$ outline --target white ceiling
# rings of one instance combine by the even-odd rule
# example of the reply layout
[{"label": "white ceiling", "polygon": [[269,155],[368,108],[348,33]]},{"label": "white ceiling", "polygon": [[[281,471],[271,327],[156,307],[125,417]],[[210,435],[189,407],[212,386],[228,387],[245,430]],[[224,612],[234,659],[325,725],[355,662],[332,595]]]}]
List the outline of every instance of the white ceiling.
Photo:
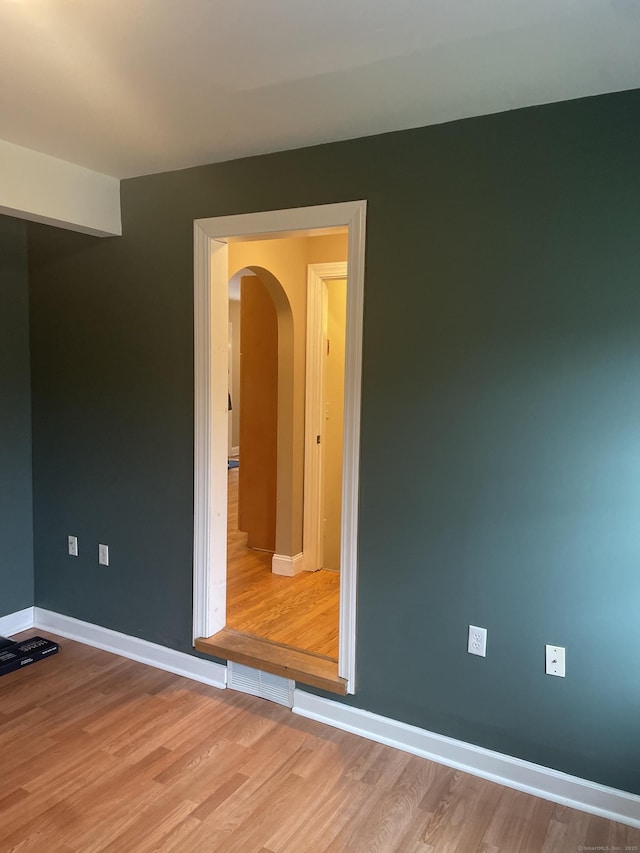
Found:
[{"label": "white ceiling", "polygon": [[353,0],[16,0],[0,0],[0,138],[115,177],[128,177],[267,152],[436,123],[518,107],[640,87],[640,0]]}]

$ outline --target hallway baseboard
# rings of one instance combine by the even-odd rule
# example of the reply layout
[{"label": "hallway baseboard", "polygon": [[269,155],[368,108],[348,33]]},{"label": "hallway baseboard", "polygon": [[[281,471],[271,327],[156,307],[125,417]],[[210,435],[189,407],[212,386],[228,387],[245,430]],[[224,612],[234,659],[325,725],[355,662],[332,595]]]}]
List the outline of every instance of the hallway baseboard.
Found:
[{"label": "hallway baseboard", "polygon": [[278,575],[291,577],[296,575],[303,571],[304,563],[304,555],[300,553],[294,556],[290,556],[274,554],[272,560],[272,572]]}]

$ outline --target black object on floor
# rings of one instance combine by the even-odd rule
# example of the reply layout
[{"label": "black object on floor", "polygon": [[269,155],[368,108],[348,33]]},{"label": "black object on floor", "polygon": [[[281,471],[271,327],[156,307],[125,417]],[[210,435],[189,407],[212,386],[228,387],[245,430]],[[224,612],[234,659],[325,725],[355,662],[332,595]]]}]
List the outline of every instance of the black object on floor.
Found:
[{"label": "black object on floor", "polygon": [[8,645],[3,642],[0,648],[0,676],[24,667],[57,653],[59,649],[59,644],[41,637],[37,636],[28,639],[16,642],[2,638]]},{"label": "black object on floor", "polygon": [[1,650],[9,646],[15,645],[17,641],[14,641],[6,637],[0,636],[0,650]]},{"label": "black object on floor", "polygon": [[228,469],[234,469],[239,467],[239,461],[235,459],[229,459],[228,462]]}]

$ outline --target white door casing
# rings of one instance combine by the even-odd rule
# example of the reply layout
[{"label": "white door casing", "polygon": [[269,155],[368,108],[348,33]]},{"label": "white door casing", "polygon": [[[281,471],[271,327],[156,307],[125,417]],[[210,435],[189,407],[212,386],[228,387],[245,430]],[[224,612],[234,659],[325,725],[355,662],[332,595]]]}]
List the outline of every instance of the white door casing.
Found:
[{"label": "white door casing", "polygon": [[355,693],[356,612],[360,419],[366,201],[333,204],[196,220],[194,226],[194,513],[193,586],[193,638],[208,637],[225,627],[226,619],[227,457],[228,389],[228,243],[242,240],[322,235],[322,229],[348,226],[347,330],[346,334],[342,530],[338,674],[347,681],[347,692]]},{"label": "white door casing", "polygon": [[[307,330],[305,404],[304,518],[303,539],[304,570],[315,571],[321,566],[322,465],[323,445],[317,443],[317,436],[321,436],[323,431],[324,340],[326,336],[326,282],[332,280],[347,279],[347,300],[349,292],[348,266],[346,262],[309,264],[307,282]],[[345,557],[341,547],[341,566]],[[345,384],[345,404],[348,390]],[[347,544],[342,536],[342,546]],[[345,461],[343,457],[343,472]]]}]

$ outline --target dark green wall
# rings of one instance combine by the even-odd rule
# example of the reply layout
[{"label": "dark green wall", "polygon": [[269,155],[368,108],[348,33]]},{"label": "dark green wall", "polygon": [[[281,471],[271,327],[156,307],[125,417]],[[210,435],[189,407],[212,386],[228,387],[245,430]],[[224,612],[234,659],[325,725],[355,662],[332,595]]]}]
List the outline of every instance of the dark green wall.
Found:
[{"label": "dark green wall", "polygon": [[29,356],[29,310],[27,264],[27,236],[25,223],[8,217],[0,216],[0,617],[34,605],[31,442],[30,371]]},{"label": "dark green wall", "polygon": [[[37,604],[185,651],[190,650],[192,529],[192,223],[194,218],[357,199],[368,199],[363,390],[358,650],[358,693],[348,701],[362,708],[623,789],[640,793],[640,618],[640,91],[124,181],[122,188],[124,238],[101,240],[33,228],[31,261]],[[567,646],[567,679],[544,676],[544,643]],[[468,622],[489,628],[487,659],[465,653]],[[110,543],[113,564],[108,571],[97,567],[97,541]],[[80,537],[81,558],[65,557],[65,535],[73,529]]]}]

